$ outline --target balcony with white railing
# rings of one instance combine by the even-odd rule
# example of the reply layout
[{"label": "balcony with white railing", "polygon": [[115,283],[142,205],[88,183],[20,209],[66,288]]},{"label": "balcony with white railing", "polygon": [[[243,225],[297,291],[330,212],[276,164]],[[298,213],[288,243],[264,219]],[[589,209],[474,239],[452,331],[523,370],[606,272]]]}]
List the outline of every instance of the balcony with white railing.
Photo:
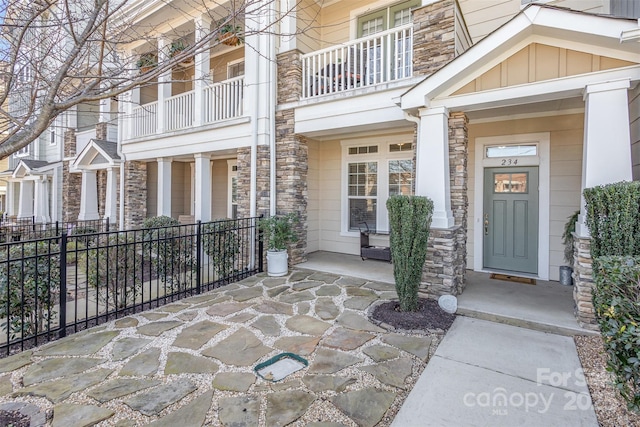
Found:
[{"label": "balcony with white railing", "polygon": [[337,93],[357,88],[377,85],[407,78],[412,77],[412,55],[413,25],[409,24],[361,38],[332,47],[313,52],[302,56],[302,99]]},{"label": "balcony with white railing", "polygon": [[225,120],[241,117],[243,113],[244,79],[242,76],[206,86],[202,91],[202,108],[196,108],[197,94],[195,90],[186,92],[164,99],[162,107],[163,112],[159,110],[158,102],[152,102],[133,108],[128,118],[130,131],[127,139],[131,139],[196,128]]}]

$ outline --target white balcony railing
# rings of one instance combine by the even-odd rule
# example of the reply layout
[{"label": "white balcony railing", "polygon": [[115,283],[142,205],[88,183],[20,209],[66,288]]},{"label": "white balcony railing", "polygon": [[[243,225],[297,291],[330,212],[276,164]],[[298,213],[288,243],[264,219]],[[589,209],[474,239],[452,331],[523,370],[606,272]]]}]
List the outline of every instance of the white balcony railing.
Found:
[{"label": "white balcony railing", "polygon": [[130,138],[134,138],[152,135],[162,132],[170,132],[183,129],[187,129],[195,126],[214,123],[218,121],[239,117],[243,114],[244,77],[239,77],[212,84],[202,90],[202,108],[195,108],[196,91],[190,91],[164,99],[164,115],[162,125],[159,125],[158,103],[154,102],[133,108],[130,118]]},{"label": "white balcony railing", "polygon": [[204,120],[205,124],[227,119],[241,116],[243,112],[244,77],[237,77],[223,82],[212,85],[204,89],[204,102],[205,106],[204,113]]},{"label": "white balcony railing", "polygon": [[173,96],[165,100],[165,131],[172,131],[182,129],[193,126],[194,122],[194,101],[195,91],[191,91]]},{"label": "white balcony railing", "polygon": [[157,127],[157,102],[151,102],[138,107],[133,108],[132,114],[130,118],[131,137],[133,138],[138,137],[155,134]]},{"label": "white balcony railing", "polygon": [[302,56],[302,98],[307,98],[327,94],[335,93],[359,87],[370,86],[410,77],[412,76],[412,50],[413,25],[409,24],[362,38],[333,47],[310,53]]}]

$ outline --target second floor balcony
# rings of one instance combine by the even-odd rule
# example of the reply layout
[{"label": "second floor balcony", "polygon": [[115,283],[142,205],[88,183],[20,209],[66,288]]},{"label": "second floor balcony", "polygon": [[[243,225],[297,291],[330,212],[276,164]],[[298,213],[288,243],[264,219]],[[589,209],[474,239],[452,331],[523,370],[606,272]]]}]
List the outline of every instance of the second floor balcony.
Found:
[{"label": "second floor balcony", "polygon": [[413,24],[408,24],[327,48],[309,53],[302,56],[302,95],[303,99],[342,92],[348,90],[381,84],[412,77],[413,45]]},{"label": "second floor balcony", "polygon": [[172,96],[160,101],[150,102],[134,107],[125,120],[127,132],[124,139],[132,139],[183,130],[216,123],[222,121],[243,116],[244,84],[244,77],[240,76],[212,84],[207,85],[202,89],[195,89]]}]

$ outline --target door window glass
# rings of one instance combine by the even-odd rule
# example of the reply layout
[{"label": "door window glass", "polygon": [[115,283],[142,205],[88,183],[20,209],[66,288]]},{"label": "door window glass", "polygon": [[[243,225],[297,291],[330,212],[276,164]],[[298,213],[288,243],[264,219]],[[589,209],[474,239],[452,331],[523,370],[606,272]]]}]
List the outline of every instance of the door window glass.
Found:
[{"label": "door window glass", "polygon": [[494,193],[528,193],[528,173],[494,173]]}]

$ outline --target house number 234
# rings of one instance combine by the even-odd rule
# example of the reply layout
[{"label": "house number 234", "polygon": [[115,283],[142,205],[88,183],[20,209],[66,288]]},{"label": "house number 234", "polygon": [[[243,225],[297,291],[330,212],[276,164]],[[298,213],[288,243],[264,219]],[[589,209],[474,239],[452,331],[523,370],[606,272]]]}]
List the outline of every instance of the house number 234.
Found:
[{"label": "house number 234", "polygon": [[509,158],[507,159],[502,159],[501,162],[501,166],[505,166],[516,165],[518,164],[518,159],[513,159]]}]

